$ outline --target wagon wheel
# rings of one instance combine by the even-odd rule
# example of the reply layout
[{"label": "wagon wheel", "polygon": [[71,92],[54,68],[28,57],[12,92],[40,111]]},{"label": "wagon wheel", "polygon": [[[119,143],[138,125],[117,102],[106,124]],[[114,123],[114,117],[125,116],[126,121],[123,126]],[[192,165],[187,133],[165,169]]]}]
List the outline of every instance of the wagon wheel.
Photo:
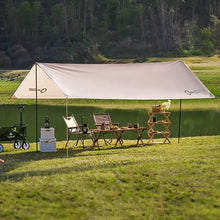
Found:
[{"label": "wagon wheel", "polygon": [[[112,142],[113,137],[113,133],[108,135],[107,134],[103,134],[103,138],[106,145],[113,143]],[[109,135],[110,135],[110,136],[109,137]]]},{"label": "wagon wheel", "polygon": [[15,141],[14,144],[14,148],[16,149],[20,149],[21,147],[21,142],[17,141]]},{"label": "wagon wheel", "polygon": [[3,152],[4,148],[2,144],[0,144],[0,152]]},{"label": "wagon wheel", "polygon": [[22,144],[22,148],[25,150],[29,149],[30,145],[28,142],[23,142]]}]

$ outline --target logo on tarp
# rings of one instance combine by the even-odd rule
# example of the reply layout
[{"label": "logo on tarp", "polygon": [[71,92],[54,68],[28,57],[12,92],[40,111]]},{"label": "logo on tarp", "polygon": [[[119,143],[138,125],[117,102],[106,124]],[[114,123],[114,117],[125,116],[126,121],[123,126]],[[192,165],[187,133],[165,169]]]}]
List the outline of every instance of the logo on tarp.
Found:
[{"label": "logo on tarp", "polygon": [[[37,89],[37,90],[38,91],[42,93],[45,93],[47,90],[47,88],[42,88],[44,89]],[[36,90],[35,88],[29,88],[29,91],[36,91]]]},{"label": "logo on tarp", "polygon": [[11,131],[7,137],[9,139],[13,139],[15,137]]},{"label": "logo on tarp", "polygon": [[184,92],[188,95],[197,94],[202,92],[199,90],[185,90]]}]

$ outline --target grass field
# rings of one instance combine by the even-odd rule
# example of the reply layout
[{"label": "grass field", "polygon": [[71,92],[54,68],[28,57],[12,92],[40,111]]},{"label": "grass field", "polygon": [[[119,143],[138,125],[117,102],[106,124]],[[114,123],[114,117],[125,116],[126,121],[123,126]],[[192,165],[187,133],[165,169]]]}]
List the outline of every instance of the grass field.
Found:
[{"label": "grass field", "polygon": [[[189,219],[198,220],[203,219],[218,220],[220,215],[220,136],[182,138],[179,145],[176,138],[171,138],[171,144],[157,145],[136,146],[135,141],[125,140],[125,147],[102,146],[100,150],[90,148],[83,150],[81,146],[69,149],[68,159],[64,146],[64,142],[57,142],[57,152],[41,153],[35,151],[35,143],[32,143],[29,150],[15,150],[11,144],[4,144],[5,150],[0,155],[0,159],[6,160],[4,164],[0,162],[0,219],[8,220],[15,219],[98,219],[148,219],[152,220],[156,219]],[[215,109],[219,112],[220,104],[219,100],[220,94],[220,59],[217,55],[213,57],[171,58],[153,58],[143,60],[148,62],[184,60],[198,77],[218,99],[212,100],[184,100],[182,107],[184,111],[195,109]],[[0,105],[9,104],[25,104],[30,105],[35,104],[35,100],[16,100],[10,98],[28,71],[3,71],[0,75]],[[132,109],[150,109],[154,101],[82,100],[70,100],[68,104],[78,106],[91,106],[103,108]],[[66,105],[65,100],[39,100],[39,104],[52,105]],[[173,100],[171,107],[171,111],[179,108],[179,100]],[[106,60],[106,62],[135,62],[135,60],[118,61]]]},{"label": "grass field", "polygon": [[113,148],[113,146],[101,147],[101,150],[93,149],[82,150],[81,146],[69,149],[69,158],[66,158],[66,152],[62,142],[58,143],[57,152],[45,153],[36,153],[34,143],[28,151],[16,150],[9,144],[5,145],[5,151],[0,154],[0,158],[4,159],[5,163],[0,165],[0,190],[1,196],[0,203],[0,219],[117,219],[203,219],[218,220],[220,215],[220,136],[203,137],[182,138],[180,144],[177,144],[177,139],[171,139],[172,143],[163,145],[147,145],[143,147],[134,145],[135,141],[126,141],[126,147]]}]

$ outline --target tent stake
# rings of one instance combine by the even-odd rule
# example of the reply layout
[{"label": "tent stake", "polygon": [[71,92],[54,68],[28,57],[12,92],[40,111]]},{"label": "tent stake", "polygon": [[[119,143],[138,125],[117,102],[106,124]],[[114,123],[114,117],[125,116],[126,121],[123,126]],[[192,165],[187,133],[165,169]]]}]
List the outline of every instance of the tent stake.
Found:
[{"label": "tent stake", "polygon": [[37,85],[38,87],[37,82],[37,61],[35,64],[35,85],[36,89],[35,93],[36,97],[36,105],[35,103],[36,110],[35,108],[36,112],[36,152],[38,152],[38,102],[37,89]]},{"label": "tent stake", "polygon": [[180,143],[180,139],[181,125],[181,105],[182,101],[180,98],[180,105],[179,118],[179,123],[178,136],[178,143]]}]

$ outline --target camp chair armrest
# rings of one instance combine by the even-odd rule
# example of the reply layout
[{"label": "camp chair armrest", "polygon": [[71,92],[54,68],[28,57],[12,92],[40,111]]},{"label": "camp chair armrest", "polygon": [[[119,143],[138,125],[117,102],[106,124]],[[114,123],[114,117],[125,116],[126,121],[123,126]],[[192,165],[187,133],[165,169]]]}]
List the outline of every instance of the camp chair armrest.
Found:
[{"label": "camp chair armrest", "polygon": [[77,127],[68,127],[68,129],[75,129],[79,127]]},{"label": "camp chair armrest", "polygon": [[[119,123],[111,123],[109,124],[115,125],[119,125]],[[103,124],[94,124],[97,126],[101,126]]]},{"label": "camp chair armrest", "polygon": [[95,124],[95,126],[101,126],[103,124]]},{"label": "camp chair armrest", "polygon": [[112,125],[119,125],[119,123],[112,123]]}]

